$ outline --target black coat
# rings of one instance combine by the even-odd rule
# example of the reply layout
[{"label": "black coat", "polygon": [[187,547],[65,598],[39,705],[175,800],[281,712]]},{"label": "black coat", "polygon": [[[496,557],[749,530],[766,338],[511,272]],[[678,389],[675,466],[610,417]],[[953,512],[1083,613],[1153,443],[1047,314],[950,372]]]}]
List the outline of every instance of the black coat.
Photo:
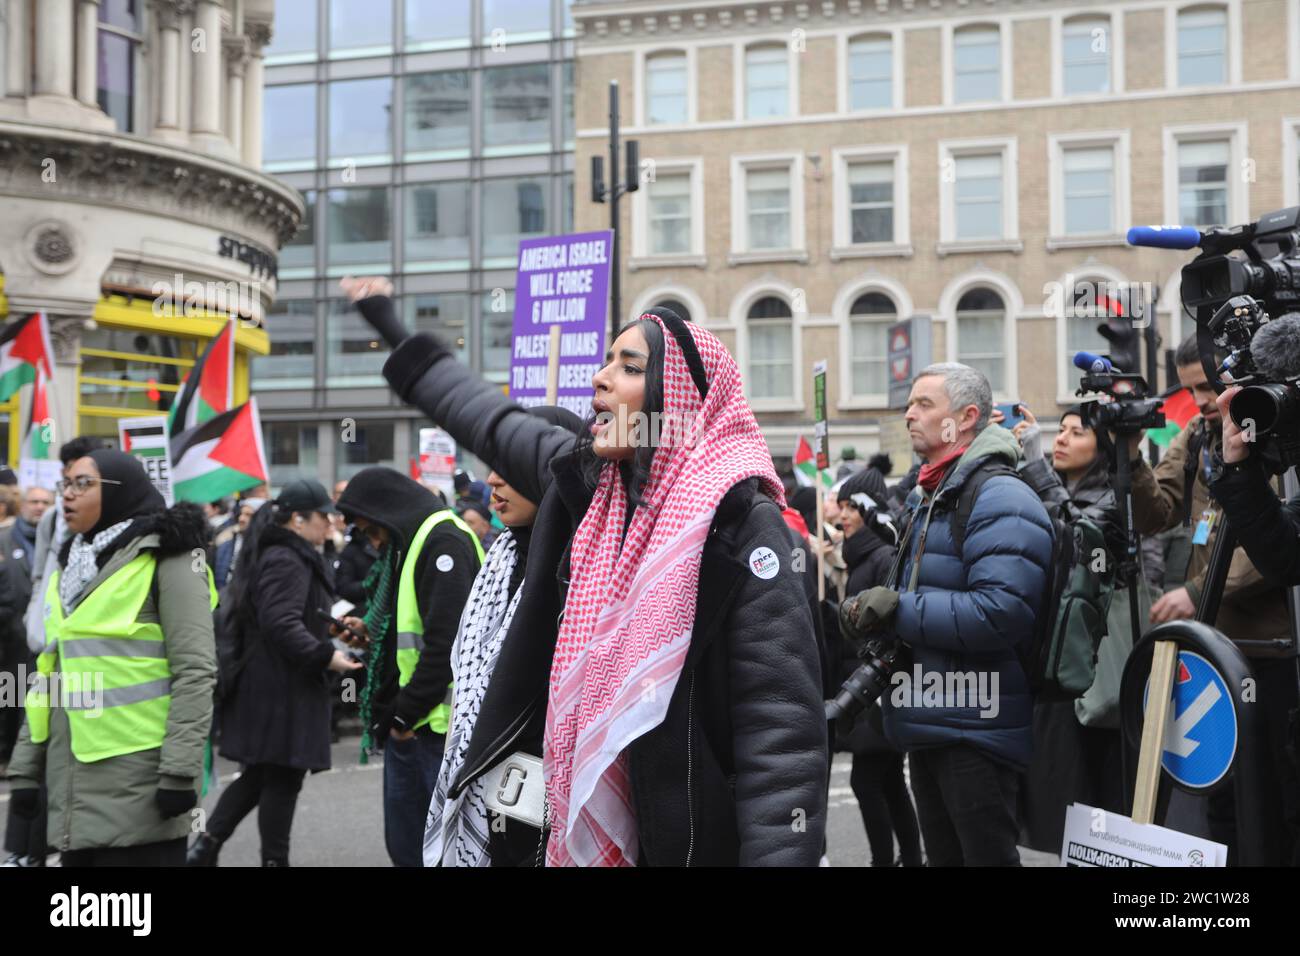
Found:
[{"label": "black coat", "polygon": [[[792,547],[779,507],[748,480],[737,485],[720,505],[704,550],[691,648],[663,723],[629,746],[631,780],[640,833],[641,863],[656,865],[815,865],[821,856],[826,813],[827,747],[817,643],[802,583],[787,558],[776,577],[764,581],[750,572],[746,556],[761,546],[788,557]],[[523,596],[501,650],[454,793],[517,750],[539,753],[552,657],[565,593],[570,538],[593,496],[573,449],[573,434],[536,419],[464,367],[434,338],[423,334],[407,340],[391,356],[383,371],[396,391],[497,472],[525,498],[540,503],[528,556]],[[517,840],[517,861],[531,863],[539,841],[535,830]],[[390,313],[391,300],[377,296],[360,302],[363,313]]]},{"label": "black coat", "polygon": [[333,599],[332,576],[322,557],[302,537],[274,525],[264,531],[253,581],[232,581],[233,586],[248,588],[254,627],[242,634],[247,663],[223,698],[220,749],[225,757],[246,764],[270,764],[317,771],[330,768],[330,732],[331,696],[327,670],[335,649],[328,635],[328,624],[316,615],[317,608],[328,609]]}]

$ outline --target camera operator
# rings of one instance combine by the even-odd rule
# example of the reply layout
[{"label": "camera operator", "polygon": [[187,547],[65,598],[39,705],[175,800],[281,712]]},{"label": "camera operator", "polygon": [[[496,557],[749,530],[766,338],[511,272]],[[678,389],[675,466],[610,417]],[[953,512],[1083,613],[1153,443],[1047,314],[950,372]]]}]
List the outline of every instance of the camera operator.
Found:
[{"label": "camera operator", "polygon": [[[1179,382],[1190,390],[1201,412],[1172,441],[1154,470],[1136,455],[1141,435],[1131,438],[1134,525],[1141,534],[1155,534],[1189,521],[1194,529],[1186,584],[1164,595],[1151,607],[1151,623],[1194,618],[1206,580],[1206,572],[1224,507],[1210,484],[1215,453],[1225,430],[1216,394],[1202,367],[1195,333],[1182,342],[1174,355]],[[1257,681],[1257,697],[1262,709],[1261,722],[1279,789],[1268,795],[1270,809],[1266,829],[1284,861],[1291,861],[1296,841],[1295,823],[1300,799],[1300,783],[1287,749],[1289,711],[1296,706],[1298,696],[1293,643],[1285,590],[1259,570],[1240,546],[1233,555],[1216,620],[1210,623],[1235,642],[1249,659]],[[1208,815],[1213,838],[1230,846],[1230,863],[1235,860],[1235,819],[1233,790],[1226,787],[1209,796]],[[1275,499],[1270,508],[1280,507],[1273,491],[1252,500],[1258,505],[1267,496]]]},{"label": "camera operator", "polygon": [[1278,499],[1267,474],[1257,457],[1250,454],[1250,444],[1228,413],[1229,403],[1242,388],[1233,386],[1218,396],[1217,405],[1224,425],[1221,457],[1216,455],[1212,462],[1210,487],[1236,532],[1241,545],[1260,572],[1271,581],[1287,586],[1300,585],[1300,495],[1285,503]]},{"label": "camera operator", "polygon": [[[924,368],[914,381],[905,416],[913,448],[926,462],[906,503],[909,530],[900,548],[904,556],[897,579],[901,591],[876,586],[846,601],[841,610],[842,630],[854,639],[889,631],[911,651],[911,662],[900,661],[880,699],[887,739],[909,753],[913,789],[926,850],[932,866],[1018,865],[1017,776],[1028,766],[1032,744],[1032,698],[1018,649],[1031,638],[1048,583],[1053,544],[1051,523],[1035,492],[1014,473],[1021,451],[1011,432],[990,423],[992,392],[986,376],[969,366],[946,362]],[[963,531],[957,531],[957,509],[968,482],[974,495]],[[972,683],[980,686],[979,701],[970,700]]]}]

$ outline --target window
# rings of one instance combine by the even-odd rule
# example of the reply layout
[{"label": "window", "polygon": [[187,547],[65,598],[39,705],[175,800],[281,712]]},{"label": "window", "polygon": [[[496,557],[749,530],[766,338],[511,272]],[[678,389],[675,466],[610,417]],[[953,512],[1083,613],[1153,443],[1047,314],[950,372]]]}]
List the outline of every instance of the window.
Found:
[{"label": "window", "polygon": [[270,339],[270,353],[265,356],[254,356],[251,365],[252,390],[311,388],[315,383],[314,362],[314,344],[317,337],[314,301],[309,299],[276,301],[267,315],[266,329]]},{"label": "window", "polygon": [[1228,38],[1227,13],[1223,7],[1182,10],[1177,14],[1177,59],[1178,83],[1180,87],[1222,84],[1228,82]]},{"label": "window", "polygon": [[[395,424],[390,421],[359,421],[350,433],[340,429],[336,447],[336,470],[335,481],[348,480],[364,468],[377,465],[393,468],[397,467],[394,442]],[[406,463],[399,470],[406,472]]]},{"label": "window", "polygon": [[[382,52],[392,48],[393,36],[392,5],[388,3],[362,3],[355,0],[331,0],[329,12],[330,18],[330,50],[335,51],[346,51],[354,53]],[[277,15],[276,22],[280,23],[281,17]]]},{"label": "window", "polygon": [[682,52],[664,52],[647,58],[645,68],[645,123],[649,125],[662,124],[684,124],[689,120],[687,55]]},{"label": "window", "polygon": [[280,251],[279,262],[280,268],[308,268],[314,266],[314,247],[316,231],[316,213],[317,193],[313,191],[303,192],[305,210],[303,222],[298,232]]},{"label": "window", "polygon": [[315,54],[317,50],[317,14],[318,0],[276,0],[274,25],[271,41],[266,51],[268,58],[308,53]]},{"label": "window", "polygon": [[520,35],[531,34],[549,35],[551,30],[550,0],[483,0],[483,28],[485,41],[491,41],[494,32],[500,30],[513,41]]},{"label": "window", "polygon": [[855,38],[848,45],[848,60],[849,110],[887,109],[893,106],[893,70],[892,39],[888,35]]},{"label": "window", "polygon": [[997,238],[1003,237],[1003,157],[1001,153],[957,156],[955,160],[955,188],[954,192],[956,232],[955,237],[958,241]]},{"label": "window", "polygon": [[751,250],[787,249],[792,248],[790,168],[746,169],[746,211],[748,240],[747,247]]},{"label": "window", "polygon": [[508,378],[511,357],[515,292],[511,290],[502,295],[491,292],[485,293],[481,300],[480,346],[482,375],[488,381],[505,383]]},{"label": "window", "polygon": [[649,255],[687,254],[692,251],[691,192],[691,172],[683,172],[657,176],[654,182],[647,184],[649,227]]},{"label": "window", "polygon": [[1066,148],[1063,153],[1064,230],[1066,235],[1112,234],[1117,230],[1114,219],[1115,193],[1114,149],[1109,146]]},{"label": "window", "polygon": [[783,45],[764,45],[746,49],[744,59],[745,81],[745,107],[744,114],[747,119],[756,119],[787,116],[790,111],[790,59],[788,49]]},{"label": "window", "polygon": [[386,187],[329,189],[327,218],[329,239],[328,261],[331,266],[385,264],[391,261],[390,217],[389,192]]},{"label": "window", "polygon": [[465,364],[469,362],[468,336],[469,294],[455,294],[441,293],[437,294],[409,296],[406,300],[406,325],[418,332],[431,332],[450,345],[457,359]]},{"label": "window", "polygon": [[484,104],[483,121],[483,142],[486,147],[497,147],[531,145],[550,145],[550,67],[546,63],[518,66],[487,68],[482,75]]},{"label": "window", "polygon": [[1062,90],[1065,96],[1109,93],[1111,86],[1111,36],[1110,21],[1106,18],[1082,17],[1069,20],[1063,25],[1062,44]]},{"label": "window", "polygon": [[954,32],[953,41],[953,70],[952,103],[963,103],[1002,100],[1001,48],[999,27],[982,25],[962,28]]},{"label": "window", "polygon": [[405,148],[407,159],[420,158],[433,154],[456,153],[467,154],[471,145],[471,78],[466,70],[411,75],[405,78]]},{"label": "window", "polygon": [[894,161],[850,162],[847,172],[850,229],[850,242],[854,244],[894,242]]},{"label": "window", "polygon": [[370,325],[365,322],[347,299],[334,299],[329,302],[329,311],[326,317],[326,337],[327,341],[325,383],[326,388],[377,387],[385,385],[381,369],[391,351]]},{"label": "window", "polygon": [[331,82],[329,86],[329,157],[331,161],[386,162],[390,160],[392,149],[392,77]]},{"label": "window", "polygon": [[468,43],[471,36],[471,0],[406,0],[404,42],[407,49],[422,47],[461,45]]},{"label": "window", "polygon": [[441,182],[404,187],[406,212],[404,257],[408,266],[421,262],[436,265],[441,269],[469,269],[470,249],[470,206],[471,188],[469,182]]},{"label": "window", "polygon": [[518,245],[521,240],[545,235],[548,231],[550,179],[545,177],[487,180],[482,183],[483,208],[483,258],[495,262],[491,267],[512,267],[517,263]]},{"label": "window", "polygon": [[97,32],[97,104],[114,121],[119,132],[135,132],[135,57],[142,39],[139,24],[138,0],[104,0],[99,5],[99,28]]},{"label": "window", "polygon": [[1178,200],[1179,222],[1184,225],[1203,227],[1229,224],[1235,220],[1229,213],[1229,192],[1228,173],[1231,162],[1231,143],[1225,140],[1181,142],[1178,147]]},{"label": "window", "polygon": [[794,399],[793,317],[790,307],[783,299],[768,295],[756,301],[749,309],[747,315],[747,327],[749,342],[749,395],[755,399]]},{"label": "window", "polygon": [[269,86],[265,89],[263,103],[264,163],[268,166],[303,165],[316,165],[316,84],[302,85]]},{"label": "window", "polygon": [[980,288],[969,291],[962,295],[957,305],[956,326],[957,361],[980,371],[987,377],[995,393],[1003,393],[1006,389],[1005,364],[1006,330],[1006,307],[999,294],[989,289]]},{"label": "window", "polygon": [[868,292],[858,297],[850,308],[850,338],[852,394],[862,396],[886,395],[888,391],[888,330],[890,325],[898,321],[897,309],[893,301],[887,295],[877,292]]},{"label": "window", "polygon": [[315,424],[303,425],[292,422],[267,422],[263,424],[264,447],[268,462],[270,483],[273,491],[277,491],[290,481],[302,478],[315,478],[318,473],[318,429]]}]

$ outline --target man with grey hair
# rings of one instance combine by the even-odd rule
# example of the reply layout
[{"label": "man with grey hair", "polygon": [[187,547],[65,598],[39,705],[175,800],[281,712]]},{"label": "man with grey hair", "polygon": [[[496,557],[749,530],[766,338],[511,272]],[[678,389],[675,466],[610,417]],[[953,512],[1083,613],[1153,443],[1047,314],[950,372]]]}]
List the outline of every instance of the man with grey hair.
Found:
[{"label": "man with grey hair", "polygon": [[990,423],[993,391],[983,373],[962,364],[944,363],[925,367],[914,381],[905,417],[914,450],[926,461],[906,502],[898,590],[878,586],[844,601],[840,622],[851,637],[890,633],[905,646],[881,702],[886,733],[892,744],[908,752],[918,815],[931,866],[1018,865],[1017,776],[1027,767],[1032,749],[1032,698],[1021,656],[1031,642],[1049,583],[1053,544],[1052,524],[1038,496],[1016,473],[1020,447],[1011,432]]}]

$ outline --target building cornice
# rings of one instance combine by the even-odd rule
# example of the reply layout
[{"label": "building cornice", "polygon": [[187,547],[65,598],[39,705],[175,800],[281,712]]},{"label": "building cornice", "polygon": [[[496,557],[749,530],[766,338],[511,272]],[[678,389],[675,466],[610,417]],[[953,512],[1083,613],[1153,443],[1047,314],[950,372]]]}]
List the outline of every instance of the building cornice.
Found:
[{"label": "building cornice", "polygon": [[785,30],[820,27],[895,23],[904,17],[995,15],[1037,8],[1048,9],[1061,5],[1059,0],[662,0],[624,0],[620,2],[577,3],[572,9],[576,36],[581,40],[619,41],[734,34],[777,28]]},{"label": "building cornice", "polygon": [[46,193],[61,200],[75,200],[173,215],[243,234],[271,233],[281,246],[294,236],[305,213],[299,192],[254,169],[152,141],[128,136],[0,120],[0,193],[30,198]]}]

